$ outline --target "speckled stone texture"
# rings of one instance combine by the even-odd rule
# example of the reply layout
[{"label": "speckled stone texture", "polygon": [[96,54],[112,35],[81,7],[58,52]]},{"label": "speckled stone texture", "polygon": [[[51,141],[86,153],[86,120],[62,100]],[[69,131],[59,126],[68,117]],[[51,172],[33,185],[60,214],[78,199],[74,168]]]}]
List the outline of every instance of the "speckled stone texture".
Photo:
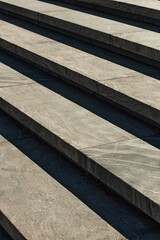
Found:
[{"label": "speckled stone texture", "polygon": [[107,240],[121,240],[125,238],[86,206],[72,194],[56,181],[11,144],[7,140],[0,136],[0,168],[1,172],[0,179],[0,187],[1,191],[0,198],[0,207],[1,211],[0,216],[0,223],[10,234],[14,240],[24,239],[29,240],[60,240],[58,239],[65,240],[75,239],[82,240]]},{"label": "speckled stone texture", "polygon": [[[108,189],[96,183],[96,181],[75,165],[67,159],[45,143],[40,139],[29,131],[24,131],[24,127],[19,124],[12,118],[1,110],[0,111],[0,130],[3,136],[22,152],[26,154],[29,158],[49,174],[53,178],[60,183],[79,199],[107,222],[115,228],[119,232],[128,239],[144,239],[151,240],[160,238],[160,230],[158,224],[144,214],[138,211],[129,204]],[[0,229],[0,240],[12,240],[9,238],[5,238],[6,234]],[[29,67],[25,64],[26,70],[34,71],[32,67]],[[78,92],[83,92],[74,88],[77,95]],[[88,98],[91,98],[86,94],[82,94]],[[18,62],[14,58],[14,64]],[[22,61],[19,65],[23,66]]]},{"label": "speckled stone texture", "polygon": [[[14,240],[72,240],[121,240],[127,238],[132,239],[148,240],[159,239],[160,209],[160,102],[160,38],[158,26],[154,26],[155,19],[159,19],[159,1],[153,0],[152,8],[148,0],[145,6],[142,0],[140,4],[135,1],[94,1],[88,0],[77,1],[77,4],[88,4],[99,11],[74,5],[72,0],[65,1],[35,0],[2,0],[0,4],[1,19],[0,24],[0,47],[2,51],[0,69],[0,109],[3,114],[0,123],[0,224]],[[115,11],[113,16],[100,10],[104,4],[108,6],[109,12]],[[87,177],[92,183],[92,189],[84,182]],[[67,170],[66,164],[71,164],[74,170]],[[134,21],[124,17],[124,12],[126,17],[133,18],[139,21]],[[37,138],[38,144],[34,144],[33,138]],[[47,154],[42,149],[50,149]],[[140,21],[149,21],[151,25]],[[15,122],[13,126],[8,118]],[[98,191],[103,188],[103,194]],[[5,237],[5,231],[0,236]],[[14,126],[19,126],[16,131]]]},{"label": "speckled stone texture", "polygon": [[[99,11],[113,14],[124,17],[125,18],[129,18],[157,25],[160,25],[160,5],[159,0],[143,0],[139,1],[135,0],[121,0],[117,1],[113,0],[76,0],[78,1],[70,0],[59,0],[62,2],[77,4],[78,5],[89,8],[99,10]],[[57,1],[53,1],[51,2],[55,2]]]},{"label": "speckled stone texture", "polygon": [[67,8],[35,0],[5,0],[0,2],[1,9],[11,12],[18,16],[25,17],[34,21],[51,26],[57,30],[74,38],[79,38],[94,45],[117,52],[124,55],[160,68],[160,36],[159,32],[151,31],[144,28],[133,26],[119,21],[115,21],[110,19],[85,13]]},{"label": "speckled stone texture", "polygon": [[[107,60],[86,52],[80,49],[75,48],[76,44],[82,48],[87,49],[86,43],[81,45],[77,41],[71,42],[71,40],[62,36],[54,34],[49,38],[36,33],[39,30],[35,27],[28,30],[19,26],[20,22],[13,20],[13,23],[9,23],[1,20],[1,28],[2,30],[0,34],[2,38],[0,42],[0,46],[4,49],[20,57],[33,63],[59,77],[66,80],[71,84],[75,84],[88,90],[120,106],[134,114],[155,125],[160,127],[160,98],[159,94],[160,90],[160,80],[159,82],[160,71],[156,69],[140,64],[137,69],[146,73],[144,74],[132,69],[113,62],[116,60],[116,56],[111,56],[110,53],[107,53],[109,59],[114,61]],[[119,58],[119,62],[123,62],[127,65],[129,60]],[[131,62],[131,66],[135,68],[136,64]],[[99,54],[103,54],[101,50],[97,50]],[[32,30],[36,32],[31,32]]]},{"label": "speckled stone texture", "polygon": [[22,85],[18,86],[2,88],[0,90],[1,99],[0,104],[1,108],[25,126],[41,137],[43,139],[75,162],[80,166],[125,198],[134,205],[159,222],[160,222],[160,207],[159,188],[160,184],[158,180],[159,178],[160,151],[156,148],[152,146],[105,120],[54,92],[36,83],[34,84]]}]

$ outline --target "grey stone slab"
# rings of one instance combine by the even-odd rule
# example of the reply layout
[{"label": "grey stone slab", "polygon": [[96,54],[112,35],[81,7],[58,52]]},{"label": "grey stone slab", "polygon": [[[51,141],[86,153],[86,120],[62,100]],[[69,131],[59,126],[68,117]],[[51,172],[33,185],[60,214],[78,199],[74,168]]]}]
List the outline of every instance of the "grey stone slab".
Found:
[{"label": "grey stone slab", "polygon": [[143,1],[131,0],[112,1],[108,0],[76,0],[78,1],[70,0],[59,0],[62,2],[71,3],[79,5],[85,7],[98,10],[104,12],[113,14],[124,17],[125,18],[129,18],[157,25],[160,25],[160,4],[158,0],[147,0]]},{"label": "grey stone slab", "polygon": [[[9,87],[20,85],[34,84],[34,81],[31,80],[30,77],[24,75],[19,72],[18,72],[12,68],[2,63],[0,63],[0,88]],[[35,78],[38,78],[39,82],[49,81],[54,79],[53,76],[48,77],[46,78],[45,74],[40,75],[38,71],[40,70],[38,70],[34,72],[35,76]],[[26,71],[26,75],[30,75],[29,76],[32,74],[33,70],[34,69],[30,68],[28,74]]]},{"label": "grey stone slab", "polygon": [[140,2],[137,2],[137,0],[121,0],[119,1],[120,3],[133,4],[137,6],[145,7],[147,8],[156,10],[160,10],[160,5],[159,0],[145,0],[144,2],[144,0]]},{"label": "grey stone slab", "polygon": [[[160,202],[160,151],[156,149],[149,145],[144,144],[144,142],[138,139],[137,139],[116,143],[99,146],[92,148],[82,150],[89,159],[92,159],[103,168],[99,169],[93,168],[96,167],[88,163],[89,171],[93,173],[99,178],[103,178],[103,182],[112,187],[116,192],[125,197],[130,202],[132,198],[132,203],[137,205],[138,208],[142,210],[155,219],[159,219],[160,214],[160,210],[159,206]],[[123,183],[118,180],[123,178]],[[105,170],[109,171],[109,174],[105,173]],[[113,178],[113,175],[117,177],[117,179]],[[138,196],[140,192],[143,195]],[[136,188],[139,192],[139,193],[135,191]],[[124,187],[124,182],[127,183]]]},{"label": "grey stone slab", "polygon": [[[0,47],[24,59],[29,61],[33,64],[35,64],[43,69],[48,71],[57,76],[67,79],[68,82],[75,84],[99,95],[110,101],[122,106],[125,109],[141,117],[155,125],[160,126],[160,100],[159,102],[160,83],[158,80],[131,69],[83,51],[67,45],[61,42],[45,37],[4,21],[1,21],[1,35],[2,37]],[[158,70],[148,68],[146,74],[154,73],[159,74]],[[151,88],[152,90],[152,94],[150,94]]]},{"label": "grey stone slab", "polygon": [[[23,74],[19,72],[18,72],[12,68],[2,63],[0,63],[0,70],[1,74],[0,79],[0,88],[10,87],[24,85],[32,84],[36,83],[34,81],[29,78],[31,77],[26,76]],[[55,79],[54,78],[53,76],[47,76],[47,79],[44,73],[40,76],[41,75],[37,72],[39,71],[35,71],[35,79],[39,78],[38,79],[38,81],[41,82],[51,81]],[[28,75],[29,75],[32,73],[30,72]]]},{"label": "grey stone slab", "polygon": [[104,183],[141,210],[160,223],[160,212],[159,177],[160,151],[156,148],[139,139],[125,131],[61,96],[37,84],[31,85],[15,86],[13,92],[11,88],[0,88],[1,100],[0,105],[2,109],[43,139],[52,146],[57,149],[68,157],[73,161]]},{"label": "grey stone slab", "polygon": [[12,237],[14,240],[23,239],[31,240],[50,239],[62,239],[66,240],[73,239],[104,239],[114,239],[116,240],[125,239],[124,237],[103,220],[86,206],[72,194],[60,184],[52,178],[10,143],[5,141],[1,144],[0,161],[1,177],[0,175],[1,195],[0,200],[1,216],[0,223]]},{"label": "grey stone slab", "polygon": [[[0,64],[0,69],[1,75],[0,84],[0,88],[6,87],[10,87],[19,85],[28,84],[33,84],[33,82],[27,77],[22,76],[21,78],[21,74],[17,73],[16,71],[11,68],[9,69],[10,68],[9,67],[1,63]],[[9,70],[8,72],[8,68]],[[22,79],[23,77],[23,81]]]},{"label": "grey stone slab", "polygon": [[[12,102],[12,105],[22,107],[21,112],[24,113],[29,114],[32,119],[37,117],[37,122],[42,125],[47,123],[47,129],[50,131],[54,131],[56,140],[56,136],[61,136],[60,138],[64,139],[66,142],[70,142],[75,148],[79,149],[91,147],[99,145],[133,139],[135,136],[131,134],[127,133],[104,119],[90,112],[58,94],[40,85],[35,83],[30,85],[16,86],[13,88],[8,88],[10,87],[0,89],[0,95],[3,99],[7,101]],[[32,124],[26,117],[26,124]],[[97,131],[95,135],[95,126],[99,126],[98,127]],[[21,117],[20,118],[25,120],[25,116]],[[56,144],[60,144],[57,141]]]},{"label": "grey stone slab", "polygon": [[[24,132],[24,127],[20,125],[17,125],[16,121],[8,115],[0,110],[0,131],[4,137],[12,143],[16,147],[33,161],[52,177],[66,188],[85,204],[118,231],[122,233],[127,239],[132,239],[151,240],[155,239],[158,240],[160,237],[160,233],[159,224],[156,224],[154,220],[151,219],[141,212],[138,211],[125,201],[121,198],[112,192],[107,188],[105,188],[88,175],[82,170],[74,164],[73,164],[67,159],[45,143],[38,137],[34,135],[29,131],[27,131],[27,138]],[[3,238],[3,233],[1,236],[1,228],[0,231],[0,240],[9,240]],[[14,128],[14,133],[12,133],[12,138],[10,141],[10,133]],[[7,128],[7,131],[3,131],[4,128]],[[21,137],[19,132],[21,131]]]},{"label": "grey stone slab", "polygon": [[[1,136],[0,137],[0,143],[5,139],[2,137],[7,135],[7,139],[8,141],[12,141],[12,140],[17,138],[18,139],[22,139],[22,140],[26,138],[28,138],[28,136],[24,128],[21,128],[19,126],[20,124],[16,122],[15,123],[16,127],[12,127],[12,119],[10,117],[6,117],[7,114],[1,110],[0,111],[0,133],[3,136]],[[23,129],[23,131],[21,130]]]},{"label": "grey stone slab", "polygon": [[[2,53],[1,55],[4,68],[9,77],[10,82],[9,86],[7,83],[6,87],[11,86],[15,86],[11,84],[17,79],[20,79],[20,84],[25,82],[26,77],[29,79],[31,84],[38,83],[56,93],[79,105],[102,118],[108,121],[141,139],[147,141],[152,145],[157,147],[158,142],[160,138],[160,129],[152,126],[139,119],[134,117],[119,109],[103,101],[99,100],[93,96],[77,88],[57,79],[56,79],[49,74],[38,69],[8,54]],[[1,118],[0,131],[5,135],[8,131],[8,127],[10,128],[9,133],[8,140],[12,140],[15,136],[15,128],[11,127],[11,123],[9,119],[5,117],[7,115],[2,112],[0,114]],[[16,133],[17,137],[21,137],[21,130]],[[3,126],[3,122],[6,122],[5,126]],[[3,84],[3,77],[2,79],[2,86]],[[6,77],[6,82],[9,82],[7,79]],[[0,88],[1,86],[1,79],[0,81]],[[43,79],[46,81],[40,81]],[[48,81],[48,79],[52,79]],[[3,66],[2,71],[3,73]]]},{"label": "grey stone slab", "polygon": [[[97,86],[97,92],[99,92],[100,96],[108,97],[110,93],[105,87],[116,90],[117,94],[115,92],[115,98],[119,99],[120,100],[116,102],[121,102],[122,106],[123,106],[127,109],[130,109],[135,112],[139,115],[143,115],[144,119],[145,118],[150,115],[152,119],[158,120],[159,122],[160,117],[159,112],[155,113],[151,107],[156,108],[156,106],[160,106],[160,93],[159,89],[155,90],[155,89],[157,85],[156,79],[153,78],[148,76],[148,77],[140,75],[139,76],[135,76],[127,78],[112,79],[111,81],[102,81],[101,83],[102,85]],[[134,103],[133,104],[133,99],[137,99],[138,101]],[[125,97],[122,97],[120,93],[121,93],[125,95]],[[149,98],[149,93],[153,97]],[[128,96],[128,91],[130,94],[129,99]],[[144,107],[144,98],[146,106]],[[150,87],[149,92],[148,89],[149,85]],[[132,95],[132,100],[131,98]]]},{"label": "grey stone slab", "polygon": [[[20,59],[16,59],[16,58],[10,55],[5,52],[1,51],[0,54],[0,88],[6,87],[10,87],[18,85],[18,86],[21,85],[34,84],[35,81],[38,81],[39,83],[43,83],[56,80],[54,79],[56,78],[49,74],[45,74],[47,73],[40,70],[41,69],[36,68],[32,65],[22,61]],[[32,80],[30,79],[34,79],[34,81]],[[16,70],[17,68],[18,70],[18,71]]]},{"label": "grey stone slab", "polygon": [[81,12],[51,4],[46,3],[35,0],[28,0],[27,2],[24,0],[5,0],[0,2],[1,9],[11,12],[23,18],[25,17],[43,24],[54,27],[58,31],[59,28],[61,33],[62,32],[73,37],[79,38],[92,44],[114,51],[157,67],[160,67],[160,37],[159,33],[133,26],[120,22]]},{"label": "grey stone slab", "polygon": [[4,138],[1,134],[0,137],[0,143],[4,143],[3,142],[7,140],[5,139]]}]

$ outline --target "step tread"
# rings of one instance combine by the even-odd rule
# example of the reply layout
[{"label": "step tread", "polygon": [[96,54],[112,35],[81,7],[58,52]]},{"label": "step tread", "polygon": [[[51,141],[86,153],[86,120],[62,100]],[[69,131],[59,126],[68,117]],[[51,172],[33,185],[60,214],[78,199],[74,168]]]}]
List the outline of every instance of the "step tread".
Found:
[{"label": "step tread", "polygon": [[[98,11],[100,13],[108,13],[115,16],[119,16],[125,19],[130,19],[135,21],[135,20],[142,24],[143,22],[149,24],[155,25],[156,26],[160,26],[160,5],[159,1],[155,0],[152,1],[148,0],[144,1],[140,1],[134,0],[135,1],[129,0],[120,0],[116,1],[110,0],[76,0],[78,1],[70,0],[59,0],[61,1],[53,0],[41,0],[44,2],[54,3],[60,5],[65,6],[64,3],[67,4],[74,4],[69,7],[71,7],[75,8],[77,5],[87,9],[90,9]],[[58,2],[63,2],[61,3]]]},{"label": "step tread", "polygon": [[[113,1],[115,2],[129,4],[133,4],[137,6],[141,6],[142,7],[156,10],[160,10],[160,5],[159,0],[151,0],[153,1],[147,0],[143,1],[131,0],[119,0],[117,1]],[[106,2],[103,0],[102,0],[102,1]]]},{"label": "step tread", "polygon": [[[85,108],[99,116],[109,121],[123,129],[128,132],[142,139],[143,140],[154,139],[156,138],[158,142],[160,134],[160,129],[147,124],[143,121],[136,118],[107,103],[100,100],[90,95],[79,89],[61,81],[51,75],[44,72],[25,62],[15,58],[9,55],[4,52],[2,52],[1,56],[2,62],[0,66],[0,72],[2,72],[1,77],[0,84],[0,88],[18,86],[38,83],[44,86],[52,91],[54,91],[63,96],[67,98],[71,101]],[[149,141],[150,144],[157,147],[160,146],[151,141]]]},{"label": "step tread", "polygon": [[[85,52],[65,44],[64,36],[55,35],[55,40],[51,39],[4,21],[1,21],[1,36],[4,41],[5,39],[5,44],[1,43],[3,47],[17,55],[21,56],[33,62],[37,62],[40,66],[55,72],[64,77],[90,90],[127,108],[160,124],[160,102],[159,100],[160,84],[159,80],[123,66],[117,64],[110,61]],[[159,70],[153,68],[147,67],[146,74],[153,74],[158,76]],[[30,51],[25,57],[18,48],[11,45],[11,44],[15,44],[15,45]],[[43,58],[39,60],[35,60],[35,54]],[[52,63],[58,64],[55,69]],[[63,39],[64,43],[58,42]],[[43,59],[50,60],[47,62]],[[148,110],[148,106],[152,108]],[[141,102],[144,105],[140,105]]]},{"label": "step tread", "polygon": [[56,93],[36,83],[34,84],[23,85],[12,87],[0,88],[1,102],[1,108],[7,112],[46,141],[51,145],[56,148],[77,163],[83,168],[99,179],[137,207],[159,222],[160,211],[159,186],[160,186],[159,177],[160,151],[156,148],[150,145],[116,126]]},{"label": "step tread", "polygon": [[[151,0],[153,1],[147,0],[143,1],[131,0],[117,0],[119,1],[113,0],[77,0],[77,2],[83,3],[92,4],[96,6],[110,7],[118,9],[118,8],[124,11],[128,12],[128,11],[136,14],[137,13],[142,15],[146,15],[144,14],[148,13],[148,15],[154,18],[158,17],[159,19],[160,17],[160,15],[157,14],[158,11],[160,11],[160,4],[158,0]],[[59,1],[68,2],[74,2],[71,0],[61,0]],[[153,13],[156,13],[156,16],[153,15]],[[145,11],[143,10],[147,10],[147,12]]]},{"label": "step tread", "polygon": [[3,2],[10,3],[13,5],[23,7],[21,8],[32,10],[40,13],[44,13],[46,15],[60,19],[73,23],[86,27],[102,32],[114,35],[126,39],[137,42],[141,44],[146,45],[153,48],[157,48],[160,49],[160,42],[158,41],[160,38],[158,33],[149,30],[119,22],[85,13],[52,4],[47,3],[35,0],[27,0],[29,1],[21,0],[22,1],[16,0],[4,0],[0,2]]},{"label": "step tread", "polygon": [[[4,0],[0,2],[3,7],[3,2],[10,3],[16,6],[21,7],[21,10],[13,8],[12,5],[5,7],[4,5],[4,9],[7,8],[14,12],[23,16],[27,15],[26,16],[42,22],[46,22],[50,25],[57,25],[57,27],[68,30],[74,33],[82,35],[86,37],[90,37],[98,41],[104,42],[117,47],[125,50],[156,61],[160,62],[160,33],[130,25],[120,22],[101,17],[78,11],[48,3],[42,2],[35,0],[27,0],[29,1],[21,0]],[[56,22],[54,18],[62,20],[64,24]],[[45,17],[39,14],[43,14],[51,18],[45,20]],[[29,11],[25,13],[25,9],[28,9]],[[92,33],[88,30],[88,29],[92,29]],[[104,35],[100,35],[100,33],[104,33]],[[35,13],[31,12],[35,10]]]},{"label": "step tread", "polygon": [[[26,240],[55,239],[88,239],[114,239],[116,240],[125,239],[121,234],[114,229],[91,210],[71,193],[39,167],[14,146],[1,136],[0,138],[1,158],[0,164],[1,172],[0,178],[1,192],[1,197],[0,206],[3,216],[0,221],[7,219],[22,235]],[[13,232],[5,222],[1,222],[14,239],[24,239],[16,237]]]},{"label": "step tread", "polygon": [[[24,64],[22,64],[21,68],[18,68],[24,73],[21,73],[17,71],[13,68],[1,62],[0,67],[0,74],[1,72],[0,79],[0,88],[10,87],[24,85],[30,84],[34,84],[35,82],[28,76],[33,76],[37,79],[38,77],[38,82],[44,82],[53,81],[54,79],[54,77],[53,76],[48,74],[46,79],[46,73],[43,72],[39,73],[40,70],[35,68],[34,67],[30,67],[28,70]],[[6,57],[4,53],[1,54],[1,59],[7,61],[11,61],[10,59]],[[18,61],[18,66],[20,66],[20,65]],[[16,62],[15,58],[14,61]],[[34,70],[32,69],[34,68]]]},{"label": "step tread", "polygon": [[[149,219],[146,215],[136,211],[132,206],[116,195],[112,193],[109,189],[105,188],[98,184],[89,176],[84,173],[76,166],[71,163],[63,156],[59,154],[55,150],[50,148],[50,147],[29,131],[24,131],[24,127],[18,123],[7,114],[0,110],[0,129],[3,136],[15,146],[26,155],[34,162],[40,166],[51,176],[65,187],[71,192],[100,216],[106,221],[116,228],[116,230],[122,233],[127,239],[138,238],[143,239],[146,235],[147,240],[160,239],[160,232],[159,225],[154,222],[153,220]],[[9,239],[3,239],[3,235],[0,228],[0,239],[7,240]]]}]

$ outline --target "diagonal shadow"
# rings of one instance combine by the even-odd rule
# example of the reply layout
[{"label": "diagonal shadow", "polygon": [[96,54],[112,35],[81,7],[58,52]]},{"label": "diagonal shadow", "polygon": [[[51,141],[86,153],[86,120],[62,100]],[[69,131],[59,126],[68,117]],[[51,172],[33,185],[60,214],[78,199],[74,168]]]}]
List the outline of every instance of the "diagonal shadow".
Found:
[{"label": "diagonal shadow", "polygon": [[20,20],[16,18],[14,18],[8,15],[0,14],[0,19],[17,26],[21,27],[30,31],[51,39],[69,46],[82,51],[101,58],[112,62],[117,64],[144,74],[152,77],[158,80],[160,80],[160,70],[158,70],[158,69],[133,60],[129,58],[114,53],[88,44],[72,38],[70,38],[62,34],[57,33],[52,30],[46,29],[31,23]]},{"label": "diagonal shadow", "polygon": [[[4,137],[44,170],[57,181],[72,193],[86,205],[116,229],[124,235],[127,239],[134,240],[147,240],[160,239],[160,231],[159,224],[156,223],[147,216],[143,214],[137,210],[128,203],[107,188],[95,181],[91,176],[87,176],[84,172],[70,161],[61,155],[45,143],[25,129],[19,124],[0,109],[0,134]],[[9,240],[11,239],[5,238],[2,240]]]},{"label": "diagonal shadow", "polygon": [[0,240],[13,240],[7,232],[0,226]]},{"label": "diagonal shadow", "polygon": [[57,93],[84,108],[104,119],[119,127],[154,146],[160,149],[160,131],[159,129],[144,122],[143,121],[132,116],[126,112],[98,99],[90,94],[83,91],[60,80],[58,80],[54,77],[31,65],[21,60],[17,59],[2,51],[0,57],[2,63],[12,68],[26,76],[45,87]]},{"label": "diagonal shadow", "polygon": [[145,23],[137,20],[137,21],[133,19],[127,18],[127,16],[123,17],[115,15],[112,14],[114,13],[106,13],[99,10],[95,10],[90,8],[90,4],[77,2],[76,1],[71,3],[66,3],[62,1],[54,0],[38,0],[38,1],[47,3],[57,5],[57,6],[65,8],[70,9],[81,12],[93,15],[100,17],[109,19],[114,21],[123,23],[137,27],[160,33],[160,29],[159,26],[155,26],[149,23]]}]

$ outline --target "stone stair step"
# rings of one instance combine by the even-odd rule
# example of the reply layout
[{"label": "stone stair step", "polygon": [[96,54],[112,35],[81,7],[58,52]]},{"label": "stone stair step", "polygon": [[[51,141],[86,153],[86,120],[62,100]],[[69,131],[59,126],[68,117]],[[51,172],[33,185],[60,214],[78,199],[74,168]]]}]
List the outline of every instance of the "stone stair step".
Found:
[{"label": "stone stair step", "polygon": [[[26,26],[20,20],[12,19],[10,23],[6,21],[1,21],[1,36],[0,47],[5,50],[35,65],[72,84],[75,84],[85,90],[89,91],[106,100],[141,118],[145,121],[147,121],[156,126],[160,127],[160,106],[159,95],[160,89],[159,74],[159,70],[144,65],[138,64],[138,69],[144,70],[145,74],[141,73],[136,70],[131,69],[114,62],[118,57],[107,52],[109,60],[108,60],[85,51],[82,49],[89,49],[89,46],[83,43],[81,46],[82,50],[76,48],[80,43],[58,34],[52,32],[52,38],[43,36],[39,33],[35,33],[40,28],[33,27],[35,32],[32,32],[32,26],[29,30],[22,28]],[[118,61],[128,64],[128,58],[127,60],[123,58]],[[134,69],[137,63],[131,63]],[[99,54],[103,54],[103,51],[99,50]],[[18,24],[23,24],[19,26]]]},{"label": "stone stair step", "polygon": [[13,145],[1,136],[0,139],[0,166],[1,172],[0,179],[1,191],[0,204],[1,212],[0,223],[3,227],[11,236],[15,240],[19,239],[32,240],[45,240],[60,239],[64,240],[75,239],[81,240],[86,239],[102,239],[100,240],[110,239],[121,240],[126,238],[124,237],[90,209],[71,193],[33,162]]},{"label": "stone stair step", "polygon": [[[39,166],[54,179],[65,187],[81,201],[93,211],[101,217],[115,229],[128,239],[144,239],[151,240],[160,238],[160,233],[159,224],[158,224],[141,212],[136,209],[121,198],[105,187],[101,184],[97,182],[83,171],[63,156],[49,146],[36,136],[19,124],[7,114],[0,110],[0,129],[1,135]],[[0,240],[11,240],[6,232],[0,227]],[[26,67],[30,70],[30,65]],[[18,61],[15,59],[14,63]]]},{"label": "stone stair step", "polygon": [[144,121],[133,116],[117,108],[106,102],[102,101],[94,96],[83,91],[62,81],[47,73],[21,60],[2,51],[1,54],[1,60],[2,62],[0,66],[1,77],[0,84],[0,88],[4,88],[9,87],[25,85],[38,83],[43,86],[75,103],[79,105],[100,117],[110,122],[137,137],[158,148],[160,148],[160,144],[158,142],[160,135],[160,129],[149,124],[144,122]]},{"label": "stone stair step", "polygon": [[[156,148],[145,142],[133,135],[112,124],[104,119],[56,93],[30,80],[33,84],[22,85],[9,87],[4,87],[0,89],[0,107],[7,113],[59,151],[69,158],[79,166],[91,174],[132,204],[160,223],[159,178],[160,151]],[[19,79],[23,80],[22,73]]]},{"label": "stone stair step", "polygon": [[134,26],[120,22],[86,13],[48,3],[35,0],[20,0],[4,0],[0,2],[0,9],[8,12],[24,19],[31,21],[33,21],[47,27],[51,27],[52,29],[62,33],[68,35],[73,38],[76,38],[105,49],[108,49],[115,52],[146,63],[153,66],[160,68],[160,36],[159,32],[160,31],[156,32],[139,27]]},{"label": "stone stair step", "polygon": [[[111,14],[120,16],[126,18],[128,18],[153,24],[160,26],[160,4],[158,0],[151,0],[153,1],[147,0],[143,1],[131,0],[120,0],[116,1],[110,0],[76,0],[78,1],[72,0],[59,0],[58,2],[73,3],[71,4],[82,6],[87,8],[92,9]],[[44,2],[57,3],[57,2],[58,1],[50,0],[41,0]]]}]

